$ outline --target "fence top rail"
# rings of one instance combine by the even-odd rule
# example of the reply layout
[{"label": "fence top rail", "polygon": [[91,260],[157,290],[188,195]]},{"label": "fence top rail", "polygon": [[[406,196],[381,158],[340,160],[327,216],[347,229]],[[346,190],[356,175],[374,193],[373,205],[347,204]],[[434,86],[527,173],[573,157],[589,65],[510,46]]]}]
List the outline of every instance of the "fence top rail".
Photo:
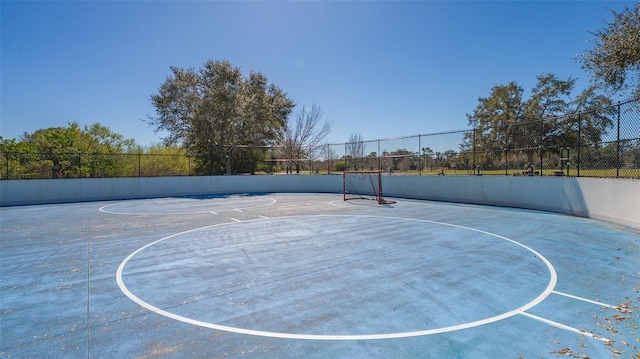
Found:
[{"label": "fence top rail", "polygon": [[417,135],[422,137],[429,136],[443,135],[460,133],[469,132],[473,131],[473,129],[466,129],[462,130],[456,130],[440,132],[433,133],[427,134],[423,134]]}]

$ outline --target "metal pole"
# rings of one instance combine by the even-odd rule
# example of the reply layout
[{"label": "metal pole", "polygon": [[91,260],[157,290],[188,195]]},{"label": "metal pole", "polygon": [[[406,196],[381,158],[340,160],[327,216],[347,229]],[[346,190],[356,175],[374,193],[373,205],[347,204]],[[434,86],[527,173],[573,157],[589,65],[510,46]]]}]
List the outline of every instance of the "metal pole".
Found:
[{"label": "metal pole", "polygon": [[508,125],[505,130],[505,139],[504,146],[505,166],[505,176],[509,175],[508,174],[508,138],[509,134]]},{"label": "metal pole", "polygon": [[365,157],[364,150],[365,152],[364,144],[363,140],[359,146],[361,148],[360,152],[361,160],[361,170],[366,170],[365,165]]},{"label": "metal pole", "polygon": [[473,129],[472,149],[473,153],[473,161],[472,172],[475,172],[476,166],[476,129]]},{"label": "metal pole", "polygon": [[344,145],[344,155],[343,157],[345,161],[345,170],[346,170],[350,169],[348,168],[349,164],[347,156],[347,148],[348,144],[346,142]]},{"label": "metal pole", "polygon": [[345,172],[342,173],[343,191],[343,201],[346,201],[346,177]]},{"label": "metal pole", "polygon": [[567,176],[571,175],[570,174],[570,159],[569,161],[570,155],[570,147],[568,147],[566,148],[567,152],[566,155],[567,159],[566,163],[567,169]]},{"label": "metal pole", "polygon": [[[539,165],[540,171],[540,176],[542,176],[543,170],[543,161],[544,135],[544,120],[542,119],[541,118],[540,125],[540,167]],[[534,175],[535,173],[531,174]]]},{"label": "metal pole", "polygon": [[580,177],[581,153],[581,115],[579,115],[578,118],[578,150],[576,163],[577,171],[577,177]]},{"label": "metal pole", "polygon": [[616,164],[616,177],[619,177],[619,171],[621,164],[621,157],[620,136],[620,104],[618,104],[617,109],[617,138],[616,145],[617,149]]},{"label": "metal pole", "polygon": [[327,170],[327,174],[330,174],[330,166],[331,162],[329,150],[329,144],[326,145],[326,150],[325,154],[326,154]]},{"label": "metal pole", "polygon": [[509,175],[508,174],[508,146],[505,142],[504,151],[505,169],[505,176]]},{"label": "metal pole", "polygon": [[418,174],[421,175],[422,175],[422,154],[421,139],[421,135],[418,135],[418,140],[419,144],[418,149],[419,147],[418,156],[419,162],[418,160],[419,165],[419,169]]},{"label": "metal pole", "polygon": [[379,139],[377,140],[378,146],[378,153],[379,171],[382,171],[382,159],[380,149],[380,141]]},{"label": "metal pole", "polygon": [[381,173],[378,173],[378,189],[379,193],[378,198],[378,203],[382,204],[383,199],[382,186],[382,177]]}]

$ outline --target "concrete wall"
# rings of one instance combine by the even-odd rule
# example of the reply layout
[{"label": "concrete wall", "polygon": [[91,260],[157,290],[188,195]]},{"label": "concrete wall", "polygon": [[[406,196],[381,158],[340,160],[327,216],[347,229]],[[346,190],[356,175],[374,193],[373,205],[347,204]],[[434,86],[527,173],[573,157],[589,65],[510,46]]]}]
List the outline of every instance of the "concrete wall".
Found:
[{"label": "concrete wall", "polygon": [[456,177],[438,176],[434,177],[393,176],[387,180],[386,176],[383,185],[384,195],[391,197],[401,197],[522,208],[533,209],[586,217],[626,225],[640,229],[640,180],[628,179],[577,178],[565,177],[494,177],[484,176],[478,177],[468,176]]},{"label": "concrete wall", "polygon": [[[640,229],[640,180],[625,179],[572,178],[562,177],[500,177],[478,176],[383,176],[383,189],[386,196],[535,209],[592,218],[630,226]],[[342,178],[338,175],[274,175],[270,176],[163,177],[143,178],[126,178],[0,181],[0,206],[103,200],[223,193],[300,192],[342,193]]]}]

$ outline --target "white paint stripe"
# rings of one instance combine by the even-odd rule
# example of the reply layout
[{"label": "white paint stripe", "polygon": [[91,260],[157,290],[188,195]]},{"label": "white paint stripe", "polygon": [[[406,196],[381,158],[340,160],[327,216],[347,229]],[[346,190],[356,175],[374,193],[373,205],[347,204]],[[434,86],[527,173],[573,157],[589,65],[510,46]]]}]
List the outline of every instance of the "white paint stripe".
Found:
[{"label": "white paint stripe", "polygon": [[[109,207],[125,204],[127,202],[119,202],[106,205],[99,208],[100,212],[119,215],[183,215],[188,214],[209,213],[218,214],[210,211],[177,212],[173,213],[174,212],[121,212],[113,211],[106,209]],[[267,206],[276,203],[276,199],[270,198],[270,203],[247,207],[243,207],[244,210],[257,208]],[[234,209],[224,210],[221,211],[231,211],[233,210],[241,212],[243,211],[239,209]],[[144,199],[139,199],[140,201],[144,201]]]},{"label": "white paint stripe", "polygon": [[234,218],[229,218],[232,220],[238,222],[243,222],[241,220]]},{"label": "white paint stripe", "polygon": [[269,219],[270,218],[265,216],[259,215],[258,217],[265,219]]},{"label": "white paint stripe", "polygon": [[550,325],[561,329],[578,333],[582,335],[588,336],[601,341],[606,342],[611,341],[611,339],[606,338],[581,330],[547,319],[537,316],[524,312],[520,313],[520,314]]},{"label": "white paint stripe", "polygon": [[236,209],[234,210],[241,213],[244,212],[240,209]]},{"label": "white paint stripe", "polygon": [[218,213],[211,211],[209,212],[212,214],[217,215]]},{"label": "white paint stripe", "polygon": [[[122,278],[123,269],[129,260],[144,249],[167,239],[188,233],[214,227],[222,224],[207,226],[178,233],[158,240],[144,246],[129,255],[119,266],[116,275],[117,284],[125,295],[138,304],[147,309],[161,315],[190,324],[218,330],[242,334],[267,337],[291,339],[318,340],[333,340],[337,341],[352,340],[370,340],[391,339],[423,336],[449,332],[466,329],[495,322],[520,314],[538,318],[524,312],[537,305],[550,295],[557,282],[557,274],[554,268],[546,258],[534,250],[520,243],[505,237],[492,233],[468,227],[440,222],[426,220],[384,216],[371,216],[363,215],[359,216],[347,215],[319,215],[316,217],[358,217],[381,218],[396,218],[405,220],[438,224],[472,231],[503,239],[524,248],[533,253],[545,263],[550,273],[550,280],[548,286],[537,298],[521,307],[499,315],[476,321],[452,326],[420,331],[376,334],[350,335],[323,335],[301,334],[271,332],[254,330],[225,326],[201,321],[185,317],[165,311],[152,305],[139,298],[127,289]],[[541,318],[540,320],[550,323],[554,323]],[[291,216],[290,218],[310,216]],[[240,222],[238,219],[230,218],[236,221]],[[590,334],[577,331],[585,335]]]},{"label": "white paint stripe", "polygon": [[569,294],[556,291],[552,291],[552,293],[570,298],[598,305],[602,307],[606,307],[614,309],[620,309],[620,308],[616,306],[603,303],[572,295]]}]

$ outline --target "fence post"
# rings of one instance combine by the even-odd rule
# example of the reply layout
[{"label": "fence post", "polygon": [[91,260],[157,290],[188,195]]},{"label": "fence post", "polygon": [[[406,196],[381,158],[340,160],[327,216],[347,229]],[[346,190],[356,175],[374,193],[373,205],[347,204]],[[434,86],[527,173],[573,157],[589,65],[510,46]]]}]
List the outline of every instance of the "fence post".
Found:
[{"label": "fence post", "polygon": [[618,103],[617,110],[617,129],[616,150],[616,177],[619,177],[619,170],[622,162],[621,160],[621,156],[620,135],[620,109],[621,105],[619,104]]},{"label": "fence post", "polygon": [[345,170],[349,170],[349,162],[347,156],[347,144],[345,141],[344,146],[344,156],[343,156],[345,164]]},{"label": "fence post", "polygon": [[329,153],[329,145],[328,143],[324,146],[326,147],[325,152],[325,161],[327,164],[327,174],[330,174],[330,165],[331,161]]},{"label": "fence post", "polygon": [[476,167],[476,129],[473,129],[472,149],[473,155],[472,173],[473,174],[474,174]]},{"label": "fence post", "polygon": [[422,159],[421,140],[421,135],[418,135],[418,164],[419,168],[417,170],[418,175],[421,175],[422,169]]},{"label": "fence post", "polygon": [[505,158],[505,176],[509,175],[508,174],[508,148],[505,146],[504,154]]},{"label": "fence post", "polygon": [[508,124],[505,129],[505,139],[504,146],[505,166],[505,176],[509,175],[508,174],[508,146],[509,140],[508,142],[509,137],[509,133],[508,126],[509,128]]},{"label": "fence post", "polygon": [[382,158],[380,150],[380,139],[377,140],[378,148],[377,154],[378,156],[378,167],[379,171],[383,171],[382,164]]},{"label": "fence post", "polygon": [[577,177],[580,177],[581,159],[581,146],[582,148],[581,139],[581,131],[582,115],[579,115],[578,118],[578,146],[577,161],[576,165],[577,171]]},{"label": "fence post", "polygon": [[540,122],[540,147],[539,145],[540,151],[540,167],[539,165],[540,171],[540,176],[542,176],[543,172],[543,160],[544,140],[544,119],[541,119]]}]

